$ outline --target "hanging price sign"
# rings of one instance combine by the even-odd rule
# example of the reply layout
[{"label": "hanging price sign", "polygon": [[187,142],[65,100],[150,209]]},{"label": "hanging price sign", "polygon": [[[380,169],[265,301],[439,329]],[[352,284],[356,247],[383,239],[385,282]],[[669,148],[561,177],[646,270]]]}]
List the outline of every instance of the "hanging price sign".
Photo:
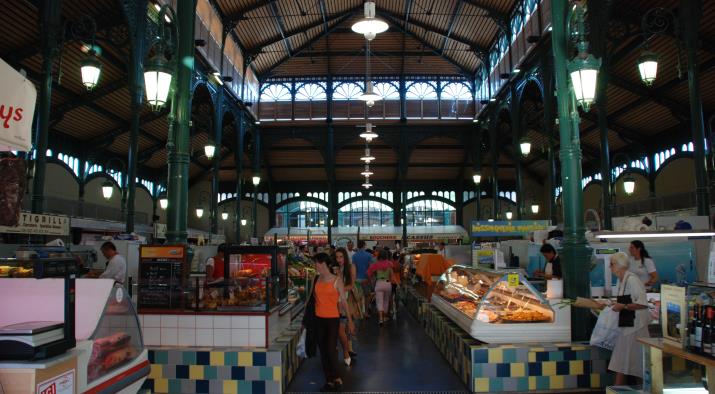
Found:
[{"label": "hanging price sign", "polygon": [[511,273],[513,274],[508,274],[507,278],[508,280],[508,286],[511,287],[518,287],[519,285],[519,274],[517,273]]}]

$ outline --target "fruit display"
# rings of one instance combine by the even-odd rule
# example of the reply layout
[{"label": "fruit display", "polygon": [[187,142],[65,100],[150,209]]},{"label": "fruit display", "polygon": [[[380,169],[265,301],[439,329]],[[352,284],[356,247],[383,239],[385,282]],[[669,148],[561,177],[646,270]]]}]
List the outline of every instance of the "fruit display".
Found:
[{"label": "fruit display", "polygon": [[0,277],[23,278],[29,278],[33,277],[33,269],[31,268],[17,267],[4,265],[0,267]]}]

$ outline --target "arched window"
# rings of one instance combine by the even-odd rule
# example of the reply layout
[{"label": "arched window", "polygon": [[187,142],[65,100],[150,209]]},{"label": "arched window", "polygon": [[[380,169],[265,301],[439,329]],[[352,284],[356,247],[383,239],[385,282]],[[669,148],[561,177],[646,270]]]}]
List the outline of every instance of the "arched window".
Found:
[{"label": "arched window", "polygon": [[444,102],[444,100],[471,100],[472,96],[471,92],[467,84],[459,82],[452,82],[445,85],[442,90],[441,98]]},{"label": "arched window", "polygon": [[300,85],[296,92],[295,99],[297,101],[322,101],[327,100],[324,84],[320,83],[307,83]]},{"label": "arched window", "polygon": [[327,206],[311,201],[296,201],[278,207],[276,211],[276,227],[298,227],[302,228],[311,227],[326,227],[328,224],[328,210]]},{"label": "arched window", "polygon": [[408,204],[405,209],[407,225],[414,226],[423,226],[450,225],[456,223],[456,210],[454,206],[445,203],[441,201],[431,200],[420,200]]},{"label": "arched window", "polygon": [[389,206],[380,202],[368,200],[361,200],[355,201],[340,208],[338,214],[338,222],[340,226],[365,226],[369,227],[382,226],[393,226],[393,209]]},{"label": "arched window", "polygon": [[263,89],[260,97],[260,101],[268,102],[285,101],[291,101],[292,97],[289,87],[284,84],[271,84]]},{"label": "arched window", "polygon": [[422,82],[414,82],[408,86],[406,94],[406,100],[424,100],[437,99],[438,97],[435,87],[432,83]]},{"label": "arched window", "polygon": [[523,18],[521,13],[518,9],[513,16],[511,21],[511,25],[512,43],[516,38],[517,36],[521,31],[523,27]]},{"label": "arched window", "polygon": [[380,82],[375,84],[374,85],[373,92],[379,95],[385,100],[399,100],[400,98],[398,89],[396,85],[392,83],[386,82]]},{"label": "arched window", "polygon": [[357,100],[359,96],[363,93],[362,83],[344,82],[345,83],[340,83],[335,86],[333,96],[333,100]]}]

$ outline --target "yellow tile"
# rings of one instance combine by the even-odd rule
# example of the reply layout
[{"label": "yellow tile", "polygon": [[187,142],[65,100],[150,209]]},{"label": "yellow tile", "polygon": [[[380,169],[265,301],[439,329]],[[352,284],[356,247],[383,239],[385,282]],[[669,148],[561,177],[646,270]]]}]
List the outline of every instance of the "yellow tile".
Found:
[{"label": "yellow tile", "polygon": [[600,379],[600,374],[591,374],[591,388],[598,388],[601,386]]},{"label": "yellow tile", "polygon": [[149,379],[159,379],[163,377],[162,375],[163,373],[162,365],[156,364],[151,364],[150,366],[150,370]]},{"label": "yellow tile", "polygon": [[585,372],[582,371],[584,370],[583,365],[583,361],[579,360],[575,360],[573,361],[569,361],[569,374],[572,375],[581,375]]},{"label": "yellow tile", "polygon": [[238,381],[232,380],[224,380],[223,383],[223,392],[227,394],[237,394],[238,392]]},{"label": "yellow tile", "polygon": [[556,375],[556,362],[554,361],[544,361],[546,362],[542,362],[542,376],[552,376]]},{"label": "yellow tile", "polygon": [[204,379],[204,366],[200,365],[190,365],[189,368],[189,378],[192,380],[200,380]]},{"label": "yellow tile", "polygon": [[549,388],[550,390],[563,389],[564,387],[564,376],[560,375],[556,375],[558,376],[550,376],[549,379],[550,380],[549,384]]},{"label": "yellow tile", "polygon": [[524,377],[525,375],[525,363],[511,363],[510,366],[511,377]]},{"label": "yellow tile", "polygon": [[159,393],[167,393],[169,392],[168,387],[168,379],[155,379],[154,382],[154,392]]},{"label": "yellow tile", "polygon": [[253,360],[253,358],[252,353],[248,352],[239,352],[238,355],[238,366],[252,366]]},{"label": "yellow tile", "polygon": [[214,351],[210,352],[210,365],[213,366],[222,366],[225,364],[224,357],[225,353],[223,352],[212,352]]},{"label": "yellow tile", "polygon": [[502,363],[503,361],[503,350],[498,348],[493,348],[488,350],[488,362],[491,363]]},{"label": "yellow tile", "polygon": [[273,380],[277,381],[281,381],[282,379],[281,367],[276,366],[276,367],[273,368]]},{"label": "yellow tile", "polygon": [[535,391],[537,388],[536,378],[535,376],[531,376],[528,378],[529,386],[529,390],[531,391]]},{"label": "yellow tile", "polygon": [[528,355],[528,362],[536,362],[536,353],[534,352],[529,352]]},{"label": "yellow tile", "polygon": [[476,378],[475,381],[475,392],[490,392],[489,385],[489,378]]},{"label": "yellow tile", "polygon": [[572,346],[571,349],[573,351],[581,351],[586,350],[589,348],[585,346]]}]

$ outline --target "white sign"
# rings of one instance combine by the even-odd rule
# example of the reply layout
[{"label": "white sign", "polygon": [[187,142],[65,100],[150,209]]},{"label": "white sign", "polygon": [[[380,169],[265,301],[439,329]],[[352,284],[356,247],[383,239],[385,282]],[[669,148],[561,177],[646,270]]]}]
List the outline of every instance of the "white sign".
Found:
[{"label": "white sign", "polygon": [[4,226],[0,226],[0,233],[33,234],[67,236],[70,232],[70,220],[68,216],[35,214],[23,212],[21,213],[18,225],[13,227]]},{"label": "white sign", "polygon": [[40,383],[36,386],[36,394],[74,394],[75,390],[75,370],[73,369],[62,374]]},{"label": "white sign", "polygon": [[1,59],[0,60],[0,79],[3,83],[3,89],[0,89],[0,146],[5,146],[1,149],[12,150],[29,151],[31,147],[31,131],[37,94],[34,84]]},{"label": "white sign", "polygon": [[710,250],[708,262],[708,283],[715,283],[715,243],[711,242],[710,246]]},{"label": "white sign", "polygon": [[154,238],[159,239],[166,239],[167,224],[158,223],[154,223]]}]

